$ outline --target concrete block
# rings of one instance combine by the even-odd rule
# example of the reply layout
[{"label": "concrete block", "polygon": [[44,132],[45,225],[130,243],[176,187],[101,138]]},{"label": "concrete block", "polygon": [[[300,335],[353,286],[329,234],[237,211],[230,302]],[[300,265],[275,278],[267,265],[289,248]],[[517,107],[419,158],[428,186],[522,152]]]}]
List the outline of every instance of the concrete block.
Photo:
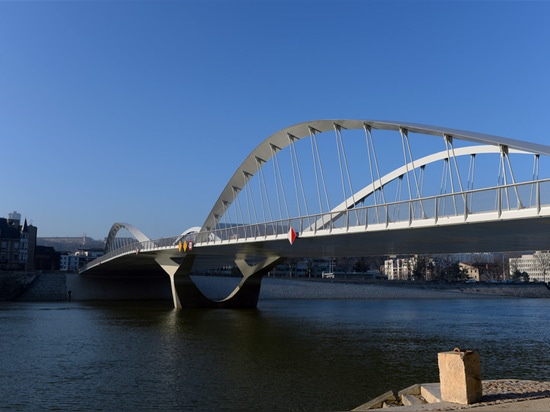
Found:
[{"label": "concrete block", "polygon": [[366,411],[372,409],[382,408],[383,404],[387,401],[395,401],[396,399],[395,395],[393,391],[389,391],[356,408],[351,411]]},{"label": "concrete block", "polygon": [[408,394],[411,395],[420,395],[421,393],[421,386],[418,384],[414,384],[402,390],[400,390],[397,394],[399,399],[402,395]]},{"label": "concrete block", "polygon": [[472,404],[480,401],[482,396],[482,392],[480,362],[479,354],[472,351],[462,351],[457,348],[451,352],[442,352],[438,354],[438,361],[440,380],[441,399],[444,401],[462,404]]},{"label": "concrete block", "polygon": [[420,389],[421,395],[428,403],[438,403],[442,401],[441,399],[440,384],[438,383],[430,383],[426,384],[422,384]]},{"label": "concrete block", "polygon": [[401,403],[405,406],[412,406],[425,404],[426,402],[420,399],[419,397],[412,394],[402,394],[400,400],[401,398]]}]

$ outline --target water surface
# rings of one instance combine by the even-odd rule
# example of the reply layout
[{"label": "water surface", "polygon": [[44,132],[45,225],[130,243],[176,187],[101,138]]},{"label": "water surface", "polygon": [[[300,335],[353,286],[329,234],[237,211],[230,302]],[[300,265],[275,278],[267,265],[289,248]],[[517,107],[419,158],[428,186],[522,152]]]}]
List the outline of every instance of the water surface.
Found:
[{"label": "water surface", "polygon": [[439,300],[435,299],[305,300],[261,300],[257,310],[172,310],[168,303],[132,302],[78,303],[0,303],[0,355],[2,371],[0,375],[0,409],[18,410],[53,409],[76,410],[265,410],[307,411],[349,410],[390,389],[398,390],[415,383],[438,382],[437,353],[457,347],[479,351],[481,358],[483,379],[516,378],[550,381],[550,342],[549,299]]}]

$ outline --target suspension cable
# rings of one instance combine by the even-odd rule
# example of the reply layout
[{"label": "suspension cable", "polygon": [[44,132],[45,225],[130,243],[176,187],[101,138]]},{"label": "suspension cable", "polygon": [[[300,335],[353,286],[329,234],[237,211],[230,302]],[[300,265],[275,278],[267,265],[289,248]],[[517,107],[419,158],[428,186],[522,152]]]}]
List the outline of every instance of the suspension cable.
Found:
[{"label": "suspension cable", "polygon": [[[502,177],[502,184],[505,188],[504,187],[505,201],[506,199],[508,209],[510,208],[509,193],[508,189],[506,186],[508,185],[506,169],[506,155],[507,147],[503,145],[499,145],[500,149],[500,164],[499,177]],[[502,208],[502,204],[501,202],[501,206]]]},{"label": "suspension cable", "polygon": [[327,209],[327,211],[330,211],[330,205],[323,167],[318,146],[317,141],[316,135],[317,131],[310,126],[309,129],[312,147],[312,154],[314,161],[315,175],[317,186],[319,206],[319,213],[323,213],[323,209],[319,184],[319,180],[317,174],[317,166],[318,166],[324,193]]},{"label": "suspension cable", "polygon": [[[277,204],[279,212],[279,220],[283,220],[282,210],[281,197],[279,189],[279,185],[278,176],[280,176],[280,170],[278,174],[277,170],[279,169],[277,150],[278,149],[275,145],[271,144],[272,156],[273,161],[271,162],[273,167],[274,185],[275,185],[277,200]],[[282,187],[282,181],[281,183],[281,189]],[[283,192],[284,194],[284,189]]]},{"label": "suspension cable", "polygon": [[[250,173],[243,171],[243,173],[247,182],[245,185],[245,193],[247,201],[247,205],[249,218],[249,224],[254,225],[258,223],[259,221],[252,191],[250,180],[252,176]],[[254,219],[251,218],[253,213]]]},{"label": "suspension cable", "polygon": [[[224,200],[222,202],[223,209],[221,219],[221,225],[223,225],[223,228],[226,234],[227,239],[231,238],[228,236],[230,227],[228,220],[228,202]],[[218,229],[222,229],[220,225],[220,224],[219,220],[217,225],[216,225]],[[217,228],[215,227],[212,229],[214,230]]]},{"label": "suspension cable", "polygon": [[445,163],[448,170],[448,174],[447,176],[449,183],[450,181],[451,188],[451,192],[454,196],[455,190],[454,185],[454,181],[452,171],[451,160],[451,156],[449,148],[449,140],[453,138],[447,135],[444,135],[444,140],[447,154],[447,158]]},{"label": "suspension cable", "polygon": [[352,200],[352,207],[356,206],[355,205],[355,194],[353,190],[351,178],[345,150],[344,144],[341,132],[341,126],[334,123],[333,125],[336,133],[336,137],[338,150],[340,169],[342,184],[344,188],[344,199],[346,203],[346,209],[348,208],[347,199],[348,199],[346,190],[345,189],[345,180],[344,169],[345,169]]},{"label": "suspension cable", "polygon": [[422,191],[419,185],[417,177],[416,170],[413,157],[407,130],[403,128],[399,128],[400,133],[402,137],[402,141],[404,156],[405,161],[407,170],[407,177],[409,193],[409,197],[412,202],[412,193],[410,185],[410,177],[407,162],[407,156],[405,146],[405,140],[407,146],[412,168],[412,172],[414,179],[415,183],[420,206],[423,217],[427,216],[426,215],[424,210],[423,203],[420,199],[422,198]]},{"label": "suspension cable", "polygon": [[[371,178],[373,185],[374,190],[374,175],[372,167],[372,163],[371,158],[373,159],[376,171],[377,179],[379,182],[379,186],[378,190],[381,197],[382,203],[386,203],[385,195],[382,183],[382,178],[380,172],[375,148],[374,144],[374,140],[372,134],[372,128],[368,125],[364,124],[364,129],[366,133],[367,147],[368,155],[369,159],[369,163],[371,174]],[[374,191],[375,194],[374,199],[375,206],[377,204],[376,191]]]},{"label": "suspension cable", "polygon": [[455,169],[460,190],[462,192],[464,192],[461,175],[460,176],[460,171],[458,165],[457,159],[454,148],[453,140],[452,136],[448,136],[449,142],[451,149],[452,156]]},{"label": "suspension cable", "polygon": [[295,149],[293,144],[296,137],[293,136],[289,133],[287,133],[290,145],[290,153],[294,184],[296,200],[297,204],[298,212],[298,216],[301,216],[301,209],[300,204],[298,187],[297,180],[297,175],[295,161]]},{"label": "suspension cable", "polygon": [[[535,153],[534,158],[533,165],[532,182],[534,182],[538,180],[539,172],[539,159],[540,155]],[[535,183],[531,184],[530,197],[530,205],[533,205],[533,193],[534,195],[534,192],[536,197]]]},{"label": "suspension cable", "polygon": [[[239,221],[239,217],[237,213],[238,211],[240,214],[240,223],[243,227],[245,225],[244,212],[243,214],[242,206],[240,201],[240,197],[238,195],[241,190],[240,188],[233,186],[233,187],[235,202],[237,205],[236,212],[236,219],[237,217],[236,223],[238,227]],[[237,235],[238,237],[238,233],[237,231]],[[245,232],[245,236],[246,238],[246,234]]]},{"label": "suspension cable", "polygon": [[298,210],[299,217],[302,217],[300,205],[299,192],[299,188],[301,189],[306,215],[309,216],[307,200],[305,196],[305,192],[303,182],[300,165],[294,142],[298,140],[298,138],[288,133],[288,137],[291,144],[290,145],[292,162],[296,195]]},{"label": "suspension cable", "polygon": [[440,184],[440,195],[445,194],[446,194],[447,190],[447,180],[448,168],[447,164],[448,162],[448,158],[444,158],[446,159],[443,159],[443,165],[442,176]]},{"label": "suspension cable", "polygon": [[341,150],[338,131],[338,126],[335,124],[333,124],[335,131],[336,144],[339,167],[341,182],[343,193],[343,198],[345,203],[345,207],[347,210],[347,193],[345,185],[343,169],[342,162],[341,154]]},{"label": "suspension cable", "polygon": [[404,129],[400,128],[399,130],[401,135],[402,145],[403,154],[405,166],[406,168],[407,181],[409,194],[409,200],[412,200],[412,193],[410,185],[409,170],[407,155],[407,153],[405,147],[405,139],[407,135],[407,131]]},{"label": "suspension cable", "polygon": [[[452,165],[451,154],[454,159],[457,175],[456,179],[459,181],[459,185],[462,190],[462,185],[460,181],[460,177],[458,173],[458,168],[456,163],[456,159],[454,151],[453,144],[452,136],[445,134],[443,136],[447,153],[447,157],[448,161],[447,164],[449,172],[449,180],[451,185],[453,205],[454,209],[455,215],[458,213],[457,204],[455,195],[456,191],[454,185],[454,180],[452,170]],[[448,148],[451,147],[451,150]]]},{"label": "suspension cable", "polygon": [[469,165],[468,174],[467,190],[473,190],[474,188],[474,182],[475,162],[476,154],[474,153],[470,155]]},{"label": "suspension cable", "polygon": [[[474,190],[475,168],[475,162],[476,154],[474,153],[470,155],[469,164],[468,175],[467,190]],[[470,195],[470,199],[469,210],[472,211],[473,199],[473,195]]]},{"label": "suspension cable", "polygon": [[[274,157],[274,161],[273,166],[275,177],[275,184],[279,189],[278,181],[280,184],[280,188],[284,203],[286,214],[286,219],[290,218],[290,213],[288,209],[288,201],[286,197],[285,183],[281,174],[281,166],[279,163],[279,154],[282,150],[277,147],[272,145],[272,149],[278,153]],[[279,203],[279,209],[282,221],[284,217],[283,214],[283,209]],[[277,197],[279,193],[277,190]]]},{"label": "suspension cable", "polygon": [[539,154],[535,154],[534,156],[533,173],[532,179],[534,180],[538,180],[539,178],[539,166],[540,156]]},{"label": "suspension cable", "polygon": [[517,207],[519,208],[523,208],[523,207],[519,193],[514,174],[509,154],[509,150],[508,146],[505,146],[505,154],[511,179],[512,179],[512,183],[514,186],[514,190],[516,197],[517,203]]},{"label": "suspension cable", "polygon": [[262,199],[262,208],[264,216],[264,222],[268,222],[266,212],[264,208],[264,197],[265,195],[265,200],[267,204],[267,209],[269,213],[270,222],[273,222],[273,217],[270,200],[264,173],[263,171],[262,162],[265,163],[264,159],[257,157],[258,166],[259,168],[258,172],[260,173],[261,181],[263,184],[263,195],[262,192],[262,185],[260,185],[260,192]]},{"label": "suspension cable", "polygon": [[[403,185],[404,175],[400,175],[398,178],[396,191],[395,196],[395,203],[397,203],[401,201],[401,197]],[[400,219],[399,218],[399,207],[394,208],[394,218]]]}]

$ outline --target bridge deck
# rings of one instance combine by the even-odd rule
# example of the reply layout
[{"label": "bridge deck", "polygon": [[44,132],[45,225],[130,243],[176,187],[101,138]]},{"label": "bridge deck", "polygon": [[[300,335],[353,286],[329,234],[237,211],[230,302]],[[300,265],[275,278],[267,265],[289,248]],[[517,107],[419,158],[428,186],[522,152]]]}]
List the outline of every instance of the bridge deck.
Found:
[{"label": "bridge deck", "polygon": [[[550,243],[550,217],[535,217],[513,220],[496,220],[488,222],[479,222],[387,230],[372,232],[340,232],[334,231],[329,235],[318,235],[299,238],[291,245],[286,238],[280,237],[274,240],[248,239],[244,242],[200,244],[195,245],[191,253],[196,254],[193,270],[210,270],[234,264],[236,258],[242,257],[248,260],[271,256],[293,257],[370,256],[394,254],[442,254],[475,252],[522,251],[540,249],[540,245]],[[155,257],[162,255],[169,256],[177,261],[183,258],[184,254],[175,248],[132,253],[118,257],[89,268],[84,274],[94,276],[167,276],[155,261]]]}]

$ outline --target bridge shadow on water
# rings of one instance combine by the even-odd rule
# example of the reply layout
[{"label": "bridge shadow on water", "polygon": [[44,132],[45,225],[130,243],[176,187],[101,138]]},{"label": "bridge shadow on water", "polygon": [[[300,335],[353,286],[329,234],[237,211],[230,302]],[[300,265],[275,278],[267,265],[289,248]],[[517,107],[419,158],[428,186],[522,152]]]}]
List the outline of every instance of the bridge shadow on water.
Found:
[{"label": "bridge shadow on water", "polygon": [[102,336],[91,339],[100,352],[107,346],[114,352],[103,354],[104,364],[117,368],[107,372],[114,378],[128,382],[119,387],[119,394],[132,406],[155,404],[166,410],[186,409],[199,410],[257,410],[259,406],[271,410],[349,410],[390,389],[401,389],[415,383],[437,382],[437,353],[457,346],[478,351],[481,355],[483,380],[507,378],[550,380],[550,369],[544,359],[549,348],[548,323],[544,314],[549,309],[550,301],[543,299],[329,299],[322,298],[298,299],[266,298],[260,301],[257,309],[196,309],[174,310],[163,302],[103,302],[85,306],[94,309],[86,327]]}]

